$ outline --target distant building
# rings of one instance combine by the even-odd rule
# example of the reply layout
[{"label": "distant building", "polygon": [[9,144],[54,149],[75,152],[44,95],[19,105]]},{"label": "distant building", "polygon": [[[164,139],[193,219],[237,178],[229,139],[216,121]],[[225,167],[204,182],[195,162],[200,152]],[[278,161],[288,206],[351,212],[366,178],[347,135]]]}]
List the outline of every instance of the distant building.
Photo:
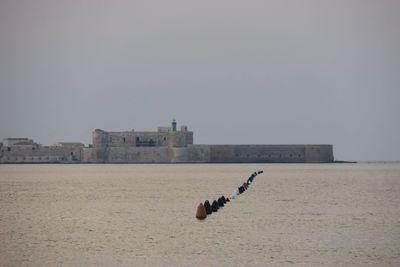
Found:
[{"label": "distant building", "polygon": [[42,146],[27,138],[6,138],[0,146],[0,163],[326,163],[334,161],[332,145],[197,145],[193,144],[193,132],[189,131],[187,126],[182,126],[177,131],[177,124],[174,119],[170,127],[158,127],[157,131],[128,131],[114,132],[97,129],[93,131],[92,139],[93,143],[86,147],[80,142],[60,142],[50,146]]},{"label": "distant building", "polygon": [[33,140],[26,138],[6,138],[4,139],[3,140],[3,145],[7,147],[9,147],[19,145],[37,145]]}]

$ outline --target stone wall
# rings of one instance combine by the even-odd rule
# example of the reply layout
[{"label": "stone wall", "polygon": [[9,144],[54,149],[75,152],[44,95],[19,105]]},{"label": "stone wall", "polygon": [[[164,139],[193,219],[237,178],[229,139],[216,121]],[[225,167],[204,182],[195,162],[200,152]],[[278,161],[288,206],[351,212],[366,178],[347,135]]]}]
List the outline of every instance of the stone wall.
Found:
[{"label": "stone wall", "polygon": [[106,163],[107,161],[107,149],[105,148],[86,148],[86,147],[82,149],[82,162],[85,163]]},{"label": "stone wall", "polygon": [[333,152],[333,146],[331,145],[306,145],[305,148],[306,163],[327,163],[332,162],[334,161]]},{"label": "stone wall", "polygon": [[292,163],[300,163],[305,162],[305,147],[302,145],[210,145],[210,162],[221,163],[225,162],[228,163],[279,163],[283,162]]},{"label": "stone wall", "polygon": [[0,158],[0,163],[71,163],[75,162],[92,163],[324,163],[333,162],[333,156],[332,145],[190,145],[186,147],[96,147],[90,148],[86,147],[32,146],[25,146],[1,147]]},{"label": "stone wall", "polygon": [[92,163],[100,162],[111,163],[318,163],[333,162],[332,145],[190,145],[186,147],[122,147],[94,148],[83,148],[83,162]]},{"label": "stone wall", "polygon": [[126,147],[122,148],[112,147],[107,150],[107,162],[110,163],[170,163],[173,156],[171,149],[167,147]]},{"label": "stone wall", "polygon": [[172,148],[166,147],[109,147],[107,148],[84,148],[82,162],[87,163],[171,163],[173,159],[174,154]]},{"label": "stone wall", "polygon": [[217,163],[302,163],[333,162],[333,156],[332,145],[210,145],[210,162]]},{"label": "stone wall", "polygon": [[4,145],[1,149],[0,159],[0,163],[76,163],[81,162],[82,158],[82,149],[79,147],[68,147],[68,148],[56,146],[20,146],[4,147]]},{"label": "stone wall", "polygon": [[209,163],[210,161],[210,146],[208,145],[189,145],[188,147],[182,148],[173,148],[173,157],[171,162],[176,163]]}]

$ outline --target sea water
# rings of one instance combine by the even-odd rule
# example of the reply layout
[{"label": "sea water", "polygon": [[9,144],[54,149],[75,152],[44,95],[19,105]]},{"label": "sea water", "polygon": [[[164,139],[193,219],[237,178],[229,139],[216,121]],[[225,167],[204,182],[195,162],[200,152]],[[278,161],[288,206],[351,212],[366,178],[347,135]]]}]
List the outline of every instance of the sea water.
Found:
[{"label": "sea water", "polygon": [[[289,266],[293,264],[308,266],[363,266],[371,264],[377,266],[400,266],[400,164],[193,164],[163,165],[154,164],[134,165],[86,165],[0,165],[0,266],[86,266],[91,265],[104,266]],[[207,199],[211,202],[223,195],[228,196],[254,172],[263,169],[263,174],[258,175],[248,189],[202,222],[195,218],[196,206]]]}]

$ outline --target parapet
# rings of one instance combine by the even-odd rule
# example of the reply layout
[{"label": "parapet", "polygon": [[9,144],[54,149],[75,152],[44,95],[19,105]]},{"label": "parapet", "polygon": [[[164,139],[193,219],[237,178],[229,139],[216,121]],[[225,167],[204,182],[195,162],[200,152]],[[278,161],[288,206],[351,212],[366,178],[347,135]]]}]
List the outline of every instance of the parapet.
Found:
[{"label": "parapet", "polygon": [[37,145],[32,139],[26,138],[4,138],[3,141],[3,145],[6,147],[11,147],[17,145]]},{"label": "parapet", "polygon": [[172,128],[170,127],[165,127],[161,126],[163,127],[158,127],[157,130],[159,133],[165,133],[172,132]]},{"label": "parapet", "polygon": [[84,144],[79,142],[59,142],[55,144],[52,146],[59,147],[84,147]]}]

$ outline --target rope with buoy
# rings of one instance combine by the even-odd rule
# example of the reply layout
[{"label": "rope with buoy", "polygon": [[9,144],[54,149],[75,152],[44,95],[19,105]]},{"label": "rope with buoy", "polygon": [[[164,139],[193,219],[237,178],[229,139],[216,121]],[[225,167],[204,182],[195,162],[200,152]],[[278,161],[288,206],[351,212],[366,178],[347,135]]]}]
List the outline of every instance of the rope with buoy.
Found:
[{"label": "rope with buoy", "polygon": [[[196,214],[196,218],[200,220],[204,220],[207,216],[207,215],[211,215],[213,212],[217,212],[220,208],[224,207],[227,202],[230,202],[230,199],[225,197],[223,194],[221,197],[216,200],[213,200],[212,205],[207,199],[204,203],[200,203],[197,208]],[[263,170],[260,170],[260,171],[252,173],[248,179],[240,186],[234,189],[234,190],[230,196],[231,199],[234,199],[247,190],[253,182],[256,176],[263,173]]]}]

